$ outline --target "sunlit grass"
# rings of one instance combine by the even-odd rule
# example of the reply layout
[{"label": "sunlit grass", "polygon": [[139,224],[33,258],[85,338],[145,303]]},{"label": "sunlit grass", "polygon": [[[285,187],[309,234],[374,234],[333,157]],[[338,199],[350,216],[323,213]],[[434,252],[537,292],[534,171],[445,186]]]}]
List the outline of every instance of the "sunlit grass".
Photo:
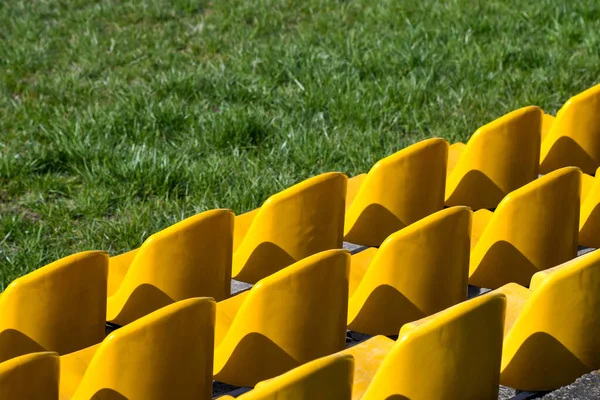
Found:
[{"label": "sunlit grass", "polygon": [[446,1],[238,0],[221,1],[165,0],[39,0],[31,2],[8,0],[0,2],[0,288],[16,277],[60,257],[85,249],[107,249],[113,254],[138,246],[149,234],[202,210],[223,206],[240,212],[259,206],[268,195],[320,172],[338,170],[353,175],[367,170],[378,159],[424,137],[441,136],[451,141],[464,140],[479,126],[518,107],[534,104],[554,113],[567,98],[599,82],[600,73],[600,3],[594,0],[569,1],[463,0]]}]

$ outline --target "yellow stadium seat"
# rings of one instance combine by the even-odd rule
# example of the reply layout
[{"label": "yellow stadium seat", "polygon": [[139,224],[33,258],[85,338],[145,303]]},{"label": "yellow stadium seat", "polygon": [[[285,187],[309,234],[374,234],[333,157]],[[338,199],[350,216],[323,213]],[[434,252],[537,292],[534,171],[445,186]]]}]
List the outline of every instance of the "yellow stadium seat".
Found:
[{"label": "yellow stadium seat", "polygon": [[579,244],[583,246],[595,248],[600,248],[600,167],[596,172],[595,178],[582,172],[581,212],[580,210],[579,233]]},{"label": "yellow stadium seat", "polygon": [[569,99],[558,112],[556,117],[545,114],[543,124],[540,162],[540,170],[542,174],[567,166],[578,166],[584,173],[591,174],[600,166],[600,84],[599,84]]},{"label": "yellow stadium seat", "polygon": [[[352,356],[340,353],[323,357],[300,366],[275,378],[258,383],[255,389],[236,398],[240,400],[351,400],[354,365]],[[220,400],[233,399],[233,397],[219,397]]]},{"label": "yellow stadium seat", "polygon": [[84,348],[102,341],[105,334],[106,294],[108,257],[105,252],[89,251],[69,256],[54,262],[13,281],[0,296],[0,362],[22,355],[35,352],[50,351],[64,354]]},{"label": "yellow stadium seat", "polygon": [[542,110],[534,106],[522,108],[507,114],[478,129],[466,144],[456,143],[450,147],[446,186],[445,204],[448,206],[465,205],[477,210],[495,208],[508,193],[536,179],[539,174],[539,160],[541,136]]},{"label": "yellow stadium seat", "polygon": [[507,309],[500,383],[520,390],[535,391],[552,390],[571,383],[580,376],[593,370],[600,369],[600,289],[600,251],[594,251],[567,262],[557,267],[536,273],[533,277],[529,289],[514,283],[508,284],[494,291],[507,295]]},{"label": "yellow stadium seat", "polygon": [[546,175],[512,192],[503,199],[494,213],[487,210],[479,210],[473,214],[473,226],[471,240],[469,283],[476,286],[494,289],[512,281],[526,286],[534,273],[552,267],[576,257],[578,246],[578,226],[580,202],[580,170],[575,167],[566,167]]},{"label": "yellow stadium seat", "polygon": [[503,328],[506,299],[502,294],[486,294],[447,309],[424,319],[404,325],[400,331],[398,339],[394,341],[384,336],[377,336],[342,352],[354,356],[355,366],[352,400],[410,399],[417,400],[443,399],[447,400],[458,399],[497,400],[499,389],[499,374],[501,358]]},{"label": "yellow stadium seat", "polygon": [[419,142],[404,149],[377,162],[366,175],[362,174],[350,180],[347,194],[344,239],[349,242],[369,246],[379,246],[391,234],[430,214],[442,209],[444,204],[444,193],[448,152],[448,144],[444,139],[435,138]]},{"label": "yellow stadium seat", "polygon": [[138,400],[180,399],[209,400],[212,395],[212,369],[215,311],[216,306],[214,300],[209,298],[192,298],[171,304],[139,319],[124,327],[113,332],[100,344],[60,357],[60,400],[102,398]]},{"label": "yellow stadium seat", "polygon": [[42,400],[58,400],[59,378],[59,357],[57,353],[53,352],[39,352],[16,357],[4,362],[0,363],[0,398],[8,400],[13,399]]},{"label": "yellow stadium seat", "polygon": [[235,221],[233,267],[233,278],[242,282],[254,283],[301,259],[324,250],[342,248],[344,208],[347,178],[343,173],[325,173],[304,181],[270,197],[260,208],[236,217]]},{"label": "yellow stadium seat", "polygon": [[263,279],[248,291],[232,297],[217,304],[215,340],[214,375],[215,380],[234,385],[251,387],[260,381],[272,378],[307,362],[343,349],[345,344],[350,254],[344,250],[328,250],[306,258]]},{"label": "yellow stadium seat", "polygon": [[138,249],[110,258],[109,265],[108,299],[106,317],[107,321],[122,326],[173,302],[194,297],[212,297],[218,300],[227,299],[230,294],[234,213],[228,210],[221,209],[204,212],[186,219],[150,236]]},{"label": "yellow stadium seat", "polygon": [[456,206],[437,212],[391,235],[378,250],[373,248],[364,251],[352,256],[350,275],[350,296],[348,308],[348,328],[354,331],[374,335],[396,335],[403,324],[428,316],[467,299],[471,217],[472,211],[467,207]]}]

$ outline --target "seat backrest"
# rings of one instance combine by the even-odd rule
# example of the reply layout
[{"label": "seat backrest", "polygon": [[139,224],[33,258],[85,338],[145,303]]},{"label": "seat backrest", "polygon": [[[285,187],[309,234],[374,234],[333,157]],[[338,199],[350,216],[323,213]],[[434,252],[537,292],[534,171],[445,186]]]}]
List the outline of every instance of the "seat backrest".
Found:
[{"label": "seat backrest", "polygon": [[169,305],[143,317],[111,333],[98,348],[83,377],[73,399],[90,399],[100,390],[111,390],[129,399],[197,399],[202,400],[211,399],[215,314],[216,304],[214,300],[209,298],[191,298]]},{"label": "seat backrest", "polygon": [[395,398],[416,400],[423,399],[498,399],[499,377],[506,299],[503,294],[490,293],[459,304],[427,318],[404,325],[394,346],[383,361],[363,397],[364,400],[389,399]]},{"label": "seat backrest", "polygon": [[[345,174],[332,172],[319,175],[304,181],[270,197],[259,210],[242,242],[234,254],[234,264],[245,264],[245,268],[252,270],[257,265],[263,270],[267,269],[273,273],[301,259],[324,250],[341,248],[343,240],[343,224],[347,178]],[[250,270],[250,281],[257,281],[265,276],[253,276]],[[261,251],[262,246],[266,246],[265,251]],[[269,245],[273,249],[266,249]]]},{"label": "seat backrest", "polygon": [[475,209],[488,208],[495,208],[505,195],[537,178],[539,173],[539,162],[541,135],[541,124],[543,112],[539,107],[529,106],[511,112],[479,128],[471,137],[457,162],[456,166],[449,175],[446,185],[446,205],[466,205]]},{"label": "seat backrest", "polygon": [[585,173],[592,174],[600,165],[600,84],[599,84],[569,99],[558,112],[556,118],[541,145],[541,173],[546,173],[565,166],[576,166],[582,169]]},{"label": "seat backrest", "polygon": [[0,398],[7,399],[48,400],[58,400],[59,396],[59,358],[57,353],[53,352],[40,352],[19,356],[0,363]]},{"label": "seat backrest", "polygon": [[[382,245],[371,262],[364,276],[350,300],[350,310],[366,308],[362,313],[369,317],[373,329],[372,334],[395,334],[404,323],[425,317],[463,301],[467,298],[471,219],[472,212],[468,207],[458,206],[439,211],[391,235]],[[369,304],[375,297],[374,293],[385,286],[394,289],[399,294],[395,297],[387,297],[384,304]],[[394,304],[393,299],[399,302]]]},{"label": "seat backrest", "polygon": [[[525,305],[505,338],[503,354],[503,373],[507,379],[513,379],[513,372],[533,369],[537,372],[527,377],[531,387],[550,388],[549,383],[556,388],[572,381],[584,373],[600,368],[600,342],[598,338],[600,327],[600,252],[596,250],[553,268],[536,273],[531,280],[531,296]],[[537,339],[539,346],[523,356],[515,357],[518,352],[528,351],[529,342],[534,346],[533,339]],[[509,362],[515,365],[508,366]]]},{"label": "seat backrest", "polygon": [[352,356],[347,354],[333,354],[302,365],[280,376],[257,384],[255,389],[237,398],[241,400],[289,400],[300,399],[323,400],[351,400],[354,368],[354,360]]},{"label": "seat backrest", "polygon": [[[325,251],[306,258],[260,281],[251,289],[219,347],[234,348],[245,336],[255,333],[265,337],[276,345],[296,361],[298,365],[344,349],[345,341],[350,254],[346,251],[338,249]],[[262,354],[256,354],[252,357],[260,358]]]},{"label": "seat backrest", "polygon": [[234,216],[232,211],[224,209],[217,209],[204,212],[188,218],[150,236],[138,250],[119,289],[115,292],[113,296],[128,296],[138,287],[143,284],[155,286],[175,301],[202,296],[223,300],[230,295]]},{"label": "seat backrest", "polygon": [[[414,144],[377,162],[371,169],[346,214],[345,223],[346,229],[345,236],[347,241],[368,245],[379,245],[391,234],[418,220],[443,208],[448,151],[448,142],[439,138],[432,138]],[[367,230],[373,242],[354,237]]]},{"label": "seat backrest", "polygon": [[[579,168],[567,167],[548,174],[512,192],[503,199],[494,213],[489,223],[471,253],[471,275],[477,267],[500,272],[509,268],[515,273],[530,274],[513,281],[526,286],[534,272],[552,267],[573,258],[577,252],[581,178]],[[498,282],[498,287],[508,282]]]},{"label": "seat backrest", "polygon": [[99,343],[105,336],[108,254],[98,251],[89,251],[75,254],[56,261],[15,280],[9,285],[0,298],[0,361],[31,352],[48,350],[63,354],[69,353]]}]

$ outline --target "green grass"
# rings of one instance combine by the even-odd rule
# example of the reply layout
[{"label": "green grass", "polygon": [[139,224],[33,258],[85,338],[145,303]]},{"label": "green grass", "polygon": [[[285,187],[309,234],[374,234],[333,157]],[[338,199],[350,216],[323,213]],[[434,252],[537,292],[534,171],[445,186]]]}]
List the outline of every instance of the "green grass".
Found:
[{"label": "green grass", "polygon": [[597,83],[600,76],[600,3],[596,0],[561,1],[437,0],[252,0],[195,1],[191,0],[7,0],[0,2],[0,289],[17,277],[58,258],[84,249],[107,249],[112,255],[137,246],[150,234],[188,216],[213,207],[228,207],[239,213],[257,207],[269,195],[321,171],[340,170],[352,175],[367,170],[376,160],[425,137],[440,136],[452,141],[466,140],[477,127],[516,108],[534,103],[554,113],[567,98]]}]

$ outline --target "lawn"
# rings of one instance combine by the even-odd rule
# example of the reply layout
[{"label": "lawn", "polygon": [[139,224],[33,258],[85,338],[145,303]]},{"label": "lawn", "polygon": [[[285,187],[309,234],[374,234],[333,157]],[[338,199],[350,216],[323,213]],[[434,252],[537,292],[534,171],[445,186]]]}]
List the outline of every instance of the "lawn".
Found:
[{"label": "lawn", "polygon": [[600,80],[600,3],[596,0],[560,1],[436,0],[253,0],[196,1],[192,0],[5,0],[0,3],[0,290],[19,276],[56,259],[86,249],[106,249],[113,255],[137,246],[152,233],[193,214],[216,207],[228,207],[238,213],[257,207],[271,194],[318,173],[337,169],[352,175],[366,171],[376,160],[421,139],[438,135],[452,141],[468,139],[477,127],[518,107],[535,104],[553,113],[570,97]]}]

